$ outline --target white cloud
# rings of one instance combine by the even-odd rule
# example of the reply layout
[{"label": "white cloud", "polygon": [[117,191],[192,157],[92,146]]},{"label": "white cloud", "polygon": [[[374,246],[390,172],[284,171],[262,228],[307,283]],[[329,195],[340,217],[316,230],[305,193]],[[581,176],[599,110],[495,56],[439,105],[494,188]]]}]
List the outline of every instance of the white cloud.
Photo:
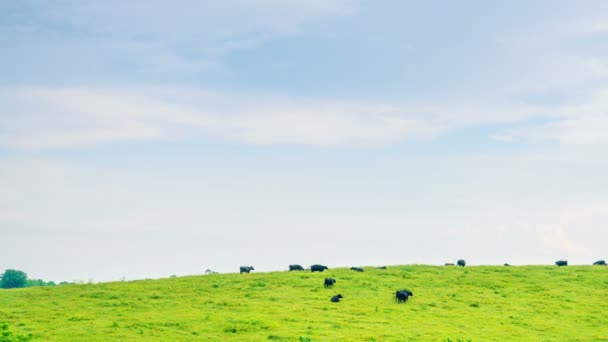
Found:
[{"label": "white cloud", "polygon": [[[154,0],[150,1],[136,0],[127,2],[115,0],[100,2],[84,2],[71,0],[45,7],[39,6],[35,8],[37,15],[53,23],[63,23],[83,34],[94,36],[100,35],[112,37],[136,38],[140,40],[155,40],[162,37],[177,41],[185,39],[203,41],[210,39],[231,37],[235,38],[267,33],[279,34],[292,32],[308,22],[327,16],[352,15],[357,5],[354,0],[295,1],[253,0],[231,0],[219,2],[211,1],[181,0],[170,2]],[[188,37],[182,36],[189,33]]]},{"label": "white cloud", "polygon": [[603,11],[598,11],[599,5],[595,3],[596,12],[576,7],[570,16],[539,17],[537,21],[520,27],[520,31],[511,31],[496,38],[501,51],[501,58],[496,60],[492,74],[496,82],[489,91],[501,97],[507,97],[524,102],[529,100],[530,95],[552,94],[554,98],[548,101],[560,104],[578,102],[605,87],[608,81],[608,68],[606,51],[602,46],[604,38],[599,35],[598,29],[606,19]]},{"label": "white cloud", "polygon": [[508,105],[458,102],[433,105],[414,105],[371,103],[315,98],[237,95],[219,93],[191,88],[53,88],[29,87],[0,90],[0,124],[4,129],[0,131],[0,144],[16,148],[34,149],[61,148],[125,141],[142,141],[186,139],[205,137],[251,144],[299,144],[324,146],[347,145],[382,145],[395,143],[409,139],[431,139],[460,128],[477,125],[518,123],[535,117],[550,118],[550,122],[539,125],[529,124],[516,130],[490,134],[490,138],[502,141],[512,141],[523,138],[536,141],[555,140],[568,144],[591,143],[608,140],[608,136],[603,128],[608,124],[608,91],[599,92],[587,102],[574,105],[552,106]]},{"label": "white cloud", "polygon": [[540,124],[530,124],[524,127],[494,135],[493,138],[497,140],[507,140],[511,141],[519,139],[523,139],[533,141],[556,141],[563,144],[579,144],[583,145],[601,143],[608,141],[608,132],[605,127],[608,127],[608,89],[602,89],[595,92],[584,102],[580,103],[557,106],[542,107],[538,109],[537,115],[551,121]]},{"label": "white cloud", "polygon": [[[257,98],[240,94],[220,94],[193,88],[150,88],[82,87],[65,88],[39,87],[0,90],[0,145],[24,148],[68,147],[117,141],[179,139],[200,136],[207,136],[254,144],[373,145],[389,144],[411,138],[428,139],[466,126],[523,122],[523,129],[489,134],[492,139],[506,141],[521,139],[555,140],[569,144],[599,142],[606,138],[600,127],[605,124],[603,108],[608,106],[603,89],[608,76],[608,65],[599,50],[581,48],[578,43],[594,34],[605,20],[596,16],[590,21],[578,15],[571,21],[538,22],[534,27],[522,25],[522,33],[501,37],[505,69],[496,59],[491,76],[493,85],[469,98],[449,99],[438,98],[432,103],[410,103],[362,102],[355,99],[340,101],[331,99],[264,96]],[[116,64],[138,75],[187,75],[212,68],[221,68],[222,56],[229,51],[256,46],[278,37],[293,35],[324,18],[357,14],[358,2],[353,0],[301,1],[249,0],[214,2],[187,0],[170,3],[159,1],[113,1],[99,2],[64,1],[50,6],[34,6],[35,25],[17,24],[7,36],[32,35],[22,45],[44,46],[45,52],[63,51],[52,60],[71,65],[83,64],[76,71],[90,70],[96,62],[121,61]],[[552,104],[531,104],[525,98],[546,94],[556,94]],[[551,123],[529,126],[524,120],[539,117],[550,119]],[[34,49],[22,51],[23,55],[50,55]],[[280,61],[274,67],[283,68],[290,65]]]},{"label": "white cloud", "polygon": [[[45,56],[45,61],[58,65],[65,63],[75,66],[82,64],[82,73],[90,73],[87,67],[114,71],[121,68],[128,68],[130,72],[143,72],[147,75],[151,74],[176,73],[187,75],[194,72],[204,72],[210,69],[221,69],[221,57],[231,51],[255,47],[270,40],[300,33],[310,24],[327,17],[351,15],[356,11],[356,2],[349,0],[299,1],[239,0],[215,1],[180,0],[171,2],[155,0],[149,1],[136,0],[127,2],[115,0],[98,2],[66,0],[46,4],[33,1],[22,1],[16,8],[14,24],[8,23],[0,26],[0,39],[7,48],[22,55],[39,54]],[[18,21],[23,16],[36,18],[29,21]]]},{"label": "white cloud", "polygon": [[499,141],[507,142],[511,142],[515,139],[514,138],[512,135],[504,134],[492,134],[491,133],[490,138]]},{"label": "white cloud", "polygon": [[307,99],[264,97],[228,96],[187,89],[152,89],[148,91],[110,90],[94,90],[82,88],[22,88],[0,92],[4,107],[0,109],[0,122],[5,129],[0,132],[0,143],[8,146],[33,149],[67,147],[116,141],[177,139],[203,135],[254,144],[311,144],[315,145],[380,144],[398,141],[410,137],[427,137],[437,135],[443,128],[433,125],[434,118],[410,117],[390,106]]},{"label": "white cloud", "polygon": [[587,116],[579,118],[562,120],[526,130],[526,135],[533,139],[549,139],[556,140],[565,144],[588,144],[599,143],[608,141],[608,133],[606,129],[608,126],[608,113],[602,116]]},{"label": "white cloud", "polygon": [[597,25],[596,23],[594,30],[592,31],[599,32],[608,32],[608,23],[599,23]]}]

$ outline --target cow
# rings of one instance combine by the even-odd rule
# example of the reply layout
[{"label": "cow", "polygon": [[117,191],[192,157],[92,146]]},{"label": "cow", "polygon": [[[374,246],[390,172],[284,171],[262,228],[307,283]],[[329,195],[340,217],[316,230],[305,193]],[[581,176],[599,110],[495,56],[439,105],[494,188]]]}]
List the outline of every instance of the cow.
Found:
[{"label": "cow", "polygon": [[252,266],[242,266],[240,267],[240,271],[241,275],[243,273],[250,273],[250,271],[254,270],[254,267]]},{"label": "cow", "polygon": [[323,265],[316,264],[311,266],[310,265],[311,272],[323,272],[323,271],[328,269],[328,267]]},{"label": "cow", "polygon": [[324,283],[324,287],[329,287],[333,286],[336,282],[337,281],[333,278],[325,278]]},{"label": "cow", "polygon": [[351,267],[350,269],[357,272],[362,272],[364,271],[363,268],[357,267]]},{"label": "cow", "polygon": [[461,259],[460,258],[457,262],[457,265],[461,267],[465,267],[466,263],[465,260]]},{"label": "cow", "polygon": [[341,298],[342,298],[344,297],[340,294],[333,296],[330,300],[330,301],[335,303],[339,302]]},{"label": "cow", "polygon": [[305,269],[300,265],[296,264],[295,264],[293,265],[289,265],[289,271],[300,271]]},{"label": "cow", "polygon": [[397,302],[398,303],[403,303],[407,301],[409,297],[409,296],[413,296],[413,293],[410,291],[405,289],[403,290],[399,290],[395,292],[395,299]]},{"label": "cow", "polygon": [[565,260],[559,260],[555,262],[556,265],[560,267],[563,266],[567,266],[568,264],[569,263]]},{"label": "cow", "polygon": [[593,265],[595,265],[606,266],[607,264],[605,260],[599,260],[593,263]]},{"label": "cow", "polygon": [[455,266],[455,264],[453,263],[445,263],[445,266]]}]

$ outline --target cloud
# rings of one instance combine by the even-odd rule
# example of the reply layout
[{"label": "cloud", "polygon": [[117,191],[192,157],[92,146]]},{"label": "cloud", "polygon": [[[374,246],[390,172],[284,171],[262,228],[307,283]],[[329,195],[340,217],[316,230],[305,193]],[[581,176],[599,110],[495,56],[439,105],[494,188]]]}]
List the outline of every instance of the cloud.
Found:
[{"label": "cloud", "polygon": [[491,134],[490,137],[491,139],[504,142],[512,142],[514,139],[512,135],[504,134]]},{"label": "cloud", "polygon": [[533,139],[547,139],[556,140],[565,144],[591,144],[604,142],[608,142],[608,133],[605,128],[608,127],[608,112],[605,115],[587,116],[579,118],[563,120],[546,124],[541,126],[528,129],[524,131],[527,136]]},{"label": "cloud", "polygon": [[608,23],[600,23],[596,24],[593,30],[595,32],[602,32],[600,33],[608,32]]},{"label": "cloud", "polygon": [[[132,88],[96,88],[74,87],[67,88],[22,87],[0,89],[0,127],[0,145],[24,149],[67,148],[89,145],[129,141],[165,141],[186,139],[209,138],[257,145],[290,144],[325,146],[378,146],[397,143],[410,139],[433,139],[461,128],[489,124],[506,125],[522,123],[523,127],[514,130],[491,133],[490,138],[502,141],[528,140],[532,141],[555,140],[568,144],[601,142],[608,139],[603,129],[608,122],[608,104],[607,91],[599,92],[588,102],[566,106],[541,106],[455,102],[430,105],[415,105],[331,100],[333,99],[262,95],[256,96],[216,92],[194,88],[148,87]],[[538,125],[526,122],[535,118],[545,118],[546,123]]]},{"label": "cloud", "polygon": [[349,0],[301,1],[239,0],[213,1],[180,0],[172,2],[153,0],[86,2],[70,0],[56,1],[50,4],[24,0],[0,9],[8,20],[0,25],[0,38],[9,56],[21,65],[27,65],[31,71],[40,68],[38,56],[45,55],[45,65],[55,65],[64,75],[54,77],[65,77],[75,71],[86,76],[98,72],[104,76],[127,69],[132,74],[142,73],[143,77],[153,75],[167,77],[176,73],[183,76],[221,68],[223,56],[232,51],[254,47],[271,40],[299,34],[309,25],[328,17],[351,15],[356,11],[356,2]]},{"label": "cloud", "polygon": [[537,113],[539,117],[543,117],[549,121],[541,124],[529,124],[523,127],[493,135],[494,140],[501,140],[556,141],[562,144],[571,145],[584,145],[608,142],[608,131],[604,128],[608,127],[608,89],[602,89],[595,92],[585,101],[580,103],[557,106],[551,106],[538,108]]},{"label": "cloud", "polygon": [[547,102],[553,105],[570,104],[586,100],[608,84],[608,67],[606,50],[603,46],[605,39],[600,32],[601,25],[607,18],[596,8],[605,7],[605,3],[597,2],[595,11],[579,8],[573,8],[568,18],[561,15],[539,17],[534,23],[530,23],[497,36],[496,41],[501,58],[494,61],[494,68],[491,73],[494,87],[489,89],[489,93],[516,101],[527,102],[538,95],[552,94]]},{"label": "cloud", "polygon": [[[313,1],[237,0],[218,3],[185,0],[169,3],[162,1],[122,1],[86,2],[67,0],[45,6],[33,1],[16,2],[7,11],[8,20],[0,29],[0,38],[15,61],[25,60],[16,76],[20,84],[34,84],[30,87],[8,86],[0,90],[0,145],[30,149],[63,148],[120,141],[170,140],[209,137],[251,144],[300,144],[324,146],[349,145],[387,145],[410,139],[432,139],[465,127],[490,124],[517,124],[518,129],[497,128],[488,135],[493,140],[559,141],[566,144],[589,143],[606,140],[600,128],[605,122],[603,109],[608,105],[602,90],[608,77],[608,68],[601,50],[581,43],[596,33],[588,28],[604,21],[597,19],[585,22],[577,15],[577,22],[566,24],[560,19],[533,27],[524,24],[516,35],[510,30],[501,38],[500,59],[493,60],[485,90],[468,89],[459,98],[446,98],[430,91],[427,102],[401,102],[380,98],[365,101],[348,97],[350,89],[345,87],[343,101],[329,97],[277,96],[283,91],[257,96],[209,91],[210,87],[191,83],[204,71],[222,68],[223,58],[228,52],[258,46],[276,38],[299,35],[325,19],[359,14],[358,1],[341,0]],[[169,79],[184,85],[183,78],[188,78],[188,87],[140,87],[151,79],[160,84]],[[298,68],[288,60],[279,59],[272,67],[286,74]],[[44,86],[45,82],[22,82],[21,78],[45,79],[44,75],[56,82],[75,86]],[[104,86],[85,86],[108,78],[113,79]],[[45,56],[44,64],[31,56]],[[542,117],[544,124],[529,123]],[[34,18],[25,22],[18,18]],[[394,93],[400,89],[387,89]]]},{"label": "cloud", "polygon": [[70,147],[119,141],[166,140],[205,136],[253,144],[297,144],[330,145],[361,144],[366,145],[390,143],[410,137],[427,137],[437,135],[442,128],[433,126],[432,118],[408,117],[391,106],[296,98],[231,96],[189,89],[109,90],[78,88],[20,88],[0,92],[3,106],[0,110],[0,123],[4,129],[0,133],[0,143],[6,146],[35,149]]},{"label": "cloud", "polygon": [[141,40],[172,40],[203,41],[210,39],[245,36],[267,32],[280,34],[292,32],[308,22],[328,16],[353,15],[356,9],[356,2],[352,0],[297,1],[253,0],[230,0],[219,2],[212,1],[178,0],[170,3],[160,0],[136,0],[127,2],[116,0],[110,0],[102,2],[85,2],[74,0],[57,1],[46,6],[35,1],[24,0],[6,10],[15,19],[13,27],[28,27],[18,20],[26,15],[37,18],[36,22],[28,21],[29,27],[48,33],[59,33],[69,36],[109,37]]}]

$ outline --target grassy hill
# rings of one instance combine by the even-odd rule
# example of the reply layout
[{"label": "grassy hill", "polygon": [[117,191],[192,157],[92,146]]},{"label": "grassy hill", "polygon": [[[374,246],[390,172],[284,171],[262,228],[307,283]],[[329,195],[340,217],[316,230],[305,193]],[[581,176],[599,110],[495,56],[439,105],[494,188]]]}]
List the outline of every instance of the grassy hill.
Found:
[{"label": "grassy hill", "polygon": [[[50,341],[190,340],[237,341],[545,341],[608,341],[608,268],[587,266],[466,267],[396,266],[383,270],[368,268],[362,274],[346,269],[332,269],[323,273],[289,272],[238,274],[221,274],[140,281],[33,288],[0,291],[0,323],[5,322],[15,334],[33,334],[33,340]],[[394,290],[408,288],[415,294],[405,305],[394,302]],[[333,289],[323,288],[323,279],[330,276],[338,280]],[[345,297],[341,303],[330,303],[329,298],[338,292]]]}]

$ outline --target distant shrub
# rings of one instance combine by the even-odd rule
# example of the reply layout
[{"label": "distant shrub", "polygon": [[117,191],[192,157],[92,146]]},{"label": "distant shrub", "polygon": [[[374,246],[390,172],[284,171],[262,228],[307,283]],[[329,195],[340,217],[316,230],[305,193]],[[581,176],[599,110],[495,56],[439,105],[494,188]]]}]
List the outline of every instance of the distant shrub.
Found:
[{"label": "distant shrub", "polygon": [[11,331],[6,323],[2,323],[1,325],[0,323],[0,342],[23,342],[30,341],[32,338],[32,334],[23,335],[21,334],[17,334]]},{"label": "distant shrub", "polygon": [[26,287],[48,286],[53,286],[57,285],[52,281],[48,281],[48,282],[41,279],[27,279],[26,283]]},{"label": "distant shrub", "polygon": [[463,338],[453,339],[449,337],[447,338],[446,338],[445,342],[472,342],[472,339],[465,339]]},{"label": "distant shrub", "polygon": [[232,326],[231,327],[227,327],[224,329],[224,333],[237,333],[238,329],[236,327]]}]

